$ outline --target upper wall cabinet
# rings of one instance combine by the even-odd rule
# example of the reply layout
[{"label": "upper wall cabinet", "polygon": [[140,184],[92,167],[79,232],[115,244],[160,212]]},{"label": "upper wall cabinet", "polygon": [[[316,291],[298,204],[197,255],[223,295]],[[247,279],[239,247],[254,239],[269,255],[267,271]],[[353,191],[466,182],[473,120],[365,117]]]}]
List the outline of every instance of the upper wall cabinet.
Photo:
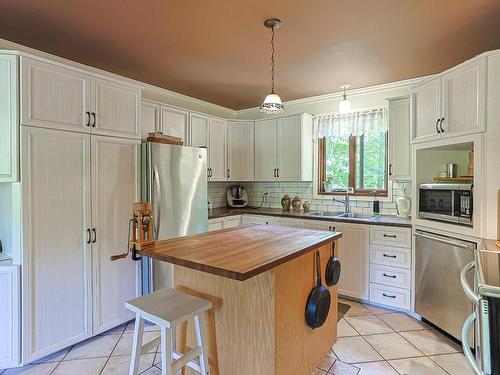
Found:
[{"label": "upper wall cabinet", "polygon": [[211,120],[207,117],[199,114],[191,113],[190,116],[190,140],[189,145],[193,147],[207,147],[208,145],[209,121]]},{"label": "upper wall cabinet", "polygon": [[226,181],[226,137],[227,121],[221,119],[211,118],[209,127],[208,156],[208,164],[209,172],[208,176],[210,181]]},{"label": "upper wall cabinet", "polygon": [[412,143],[416,143],[443,138],[458,136],[485,131],[486,62],[485,57],[480,57],[450,70],[439,77],[416,86],[411,89],[411,99]]},{"label": "upper wall cabinet", "polygon": [[227,129],[227,145],[228,163],[227,167],[228,171],[228,180],[233,181],[254,181],[254,121],[229,121]]},{"label": "upper wall cabinet", "polygon": [[161,106],[153,102],[143,100],[141,104],[140,124],[142,139],[146,139],[149,133],[161,133]]},{"label": "upper wall cabinet", "polygon": [[189,113],[186,111],[171,107],[165,106],[161,106],[161,124],[160,133],[163,134],[181,138],[184,142],[185,145],[189,145],[188,139],[188,135]]},{"label": "upper wall cabinet", "polygon": [[11,55],[0,55],[0,182],[14,182],[19,180],[18,151],[19,136],[18,115],[18,71],[17,56]]},{"label": "upper wall cabinet", "polygon": [[313,158],[312,143],[312,132],[313,124],[312,117],[306,114],[298,115],[269,120],[260,121],[255,123],[255,181],[312,181]]},{"label": "upper wall cabinet", "polygon": [[408,97],[389,99],[389,158],[389,178],[393,180],[411,180],[410,125],[410,102]]}]

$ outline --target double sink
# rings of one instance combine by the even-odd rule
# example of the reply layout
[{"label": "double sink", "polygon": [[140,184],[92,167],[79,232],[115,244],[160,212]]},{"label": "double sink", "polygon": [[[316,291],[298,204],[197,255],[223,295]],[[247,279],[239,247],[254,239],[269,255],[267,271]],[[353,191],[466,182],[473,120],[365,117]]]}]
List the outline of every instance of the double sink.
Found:
[{"label": "double sink", "polygon": [[306,216],[323,217],[349,218],[356,219],[370,219],[374,217],[374,215],[370,215],[354,213],[339,212],[323,211],[312,211],[310,212],[305,214]]}]

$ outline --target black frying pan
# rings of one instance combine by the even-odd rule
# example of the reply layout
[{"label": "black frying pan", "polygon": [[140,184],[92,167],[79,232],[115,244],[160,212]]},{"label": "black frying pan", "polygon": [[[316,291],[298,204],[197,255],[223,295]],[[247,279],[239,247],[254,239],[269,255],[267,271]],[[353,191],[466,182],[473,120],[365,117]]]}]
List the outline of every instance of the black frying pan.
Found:
[{"label": "black frying pan", "polygon": [[317,250],[316,258],[317,285],[313,288],[308,297],[305,313],[306,323],[310,328],[317,328],[322,326],[328,317],[331,302],[331,298],[329,290],[321,284],[320,258],[320,254]]},{"label": "black frying pan", "polygon": [[337,284],[340,278],[341,270],[341,265],[339,259],[334,256],[335,242],[332,242],[331,247],[331,255],[329,259],[326,267],[325,276],[326,284],[329,286],[333,286]]}]

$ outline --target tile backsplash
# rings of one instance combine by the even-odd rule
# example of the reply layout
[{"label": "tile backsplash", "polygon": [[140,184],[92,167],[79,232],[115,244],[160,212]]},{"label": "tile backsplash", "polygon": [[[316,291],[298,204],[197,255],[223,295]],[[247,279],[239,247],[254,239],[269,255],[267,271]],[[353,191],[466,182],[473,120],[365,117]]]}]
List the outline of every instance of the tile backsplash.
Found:
[{"label": "tile backsplash", "polygon": [[[341,211],[345,208],[341,203],[333,202],[332,197],[317,199],[313,197],[313,182],[244,182],[240,183],[234,182],[208,182],[208,199],[211,201],[214,208],[226,206],[226,188],[230,185],[239,184],[245,187],[249,196],[249,206],[255,207],[260,205],[264,193],[268,191],[269,195],[263,203],[263,207],[281,208],[281,198],[287,193],[292,199],[297,195],[304,202],[306,199],[311,205],[310,210],[333,211]],[[396,214],[396,206],[395,201],[398,196],[402,196],[404,188],[411,195],[411,181],[396,181],[392,183],[393,202],[380,202],[380,214]],[[351,199],[352,212],[357,213],[372,214],[372,201]]]}]

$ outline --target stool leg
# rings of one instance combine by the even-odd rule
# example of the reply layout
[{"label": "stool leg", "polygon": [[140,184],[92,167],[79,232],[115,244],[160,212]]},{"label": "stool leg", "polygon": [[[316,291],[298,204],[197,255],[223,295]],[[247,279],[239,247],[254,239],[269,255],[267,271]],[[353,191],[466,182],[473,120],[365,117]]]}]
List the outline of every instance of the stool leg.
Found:
[{"label": "stool leg", "polygon": [[199,315],[195,315],[193,319],[194,319],[195,332],[196,336],[196,341],[198,346],[201,347],[200,362],[201,375],[209,375],[210,373],[208,361],[208,353],[203,333]]},{"label": "stool leg", "polygon": [[161,332],[161,356],[162,368],[161,375],[173,375],[172,368],[173,355],[172,342],[171,333],[172,335],[172,329],[161,326],[160,328]]},{"label": "stool leg", "polygon": [[130,366],[129,371],[129,375],[137,375],[139,367],[143,338],[144,324],[144,320],[140,314],[136,314],[136,316],[134,328],[133,345],[132,349]]}]

